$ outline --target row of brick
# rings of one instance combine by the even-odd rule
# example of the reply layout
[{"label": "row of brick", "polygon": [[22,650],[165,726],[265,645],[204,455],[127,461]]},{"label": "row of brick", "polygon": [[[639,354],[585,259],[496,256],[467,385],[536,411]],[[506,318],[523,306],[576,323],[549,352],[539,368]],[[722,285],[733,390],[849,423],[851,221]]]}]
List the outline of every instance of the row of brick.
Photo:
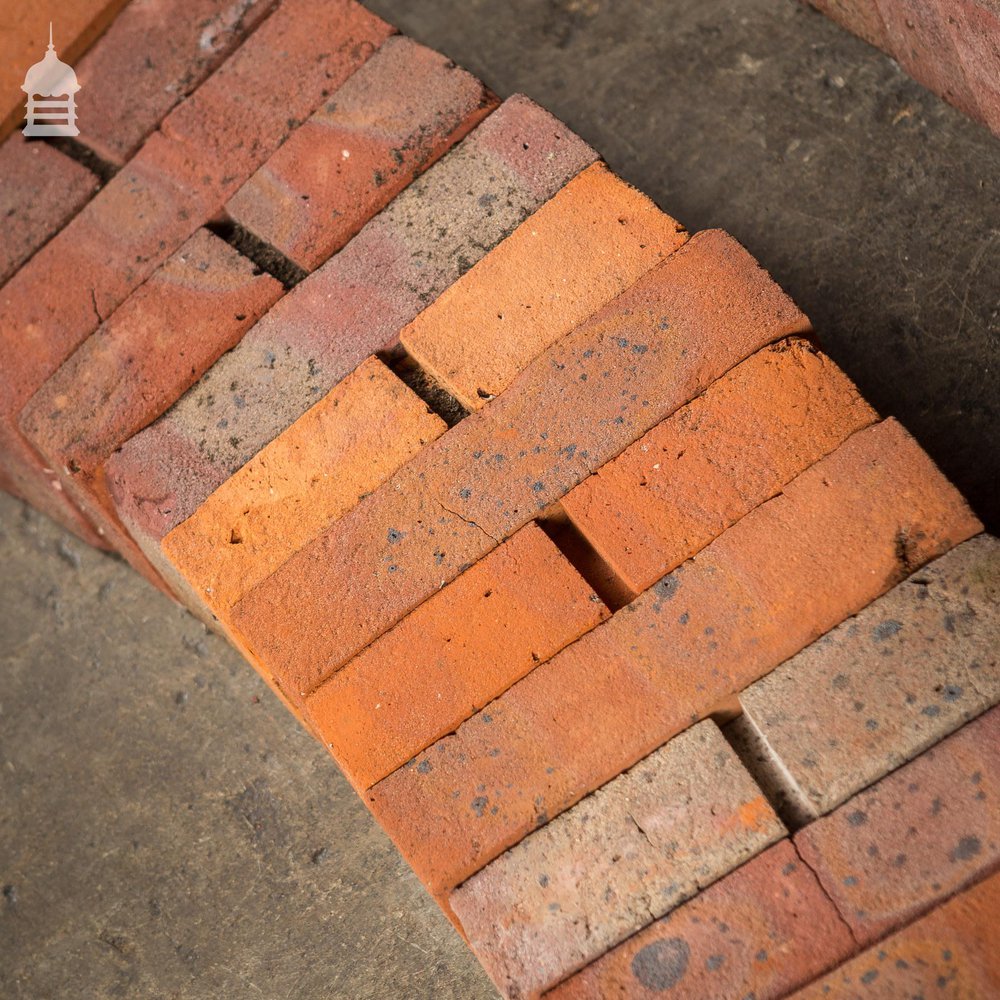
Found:
[{"label": "row of brick", "polygon": [[[777,843],[691,900],[649,923],[551,992],[553,998],[655,997],[666,991],[676,997],[781,997],[830,972],[796,996],[911,996],[930,985],[955,996],[993,996],[998,979],[995,922],[981,906],[997,899],[1000,856],[1000,709],[994,709],[790,838]],[[558,869],[556,851],[573,852],[551,828],[579,823],[585,809],[597,811],[599,797],[594,795],[466,884],[456,900],[478,936],[471,938],[500,979],[503,967],[521,956],[485,928],[486,918],[517,926],[522,911],[504,907],[504,892],[514,880],[536,874],[531,865],[546,864],[546,877],[535,882],[559,906],[534,915],[568,961],[561,967],[524,980],[527,996],[557,976],[571,973],[579,954],[567,951],[561,912],[578,901],[586,886],[547,874]],[[725,838],[715,831],[708,849],[699,821],[730,831],[738,818],[729,807],[710,814],[715,788],[698,786],[703,801],[691,831],[681,826],[677,847],[665,852],[677,870],[686,871],[693,859],[719,850]],[[693,783],[660,789],[660,810],[679,826],[685,814],[670,813],[669,805],[686,801]],[[562,872],[580,879],[581,870],[562,857]],[[645,832],[654,843],[673,827],[653,827]],[[629,883],[614,870],[609,885],[616,892]],[[644,763],[646,769],[676,743],[676,739]],[[605,864],[618,847],[609,839],[603,857]],[[599,793],[610,798],[619,777]],[[648,882],[632,893],[641,899]]]},{"label": "row of brick", "polygon": [[812,5],[867,41],[891,55],[913,78],[938,94],[969,116],[981,122],[1000,136],[1000,11],[993,0],[806,0]]},{"label": "row of brick", "polygon": [[[286,0],[184,101],[175,106],[132,159],[76,216],[0,289],[0,362],[6,375],[0,388],[0,441],[4,483],[41,509],[64,521],[92,540],[100,540],[65,497],[59,482],[40,460],[18,429],[17,418],[26,402],[80,343],[222,206],[283,141],[291,129],[355,71],[391,32],[388,26],[349,0],[329,3],[314,0]],[[275,82],[292,76],[298,84],[290,94]]]}]

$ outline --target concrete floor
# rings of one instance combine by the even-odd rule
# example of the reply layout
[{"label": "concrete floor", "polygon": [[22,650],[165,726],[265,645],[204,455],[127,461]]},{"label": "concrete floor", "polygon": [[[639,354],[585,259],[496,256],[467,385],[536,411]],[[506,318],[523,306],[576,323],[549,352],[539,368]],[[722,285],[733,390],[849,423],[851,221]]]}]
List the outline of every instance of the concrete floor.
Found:
[{"label": "concrete floor", "polygon": [[[235,654],[114,559],[96,554],[8,497],[0,501],[0,997],[342,998],[477,998],[493,996],[488,981],[320,748],[302,733]],[[502,4],[480,0],[373,0],[370,6],[409,33],[478,73],[502,95],[522,90],[550,108],[605,154],[611,165],[693,229],[722,225],[746,243],[811,316],[829,350],[881,410],[899,416],[968,495],[993,529],[1000,527],[997,358],[1000,335],[1000,142],[903,76],[891,62],[792,0],[509,0]]]}]

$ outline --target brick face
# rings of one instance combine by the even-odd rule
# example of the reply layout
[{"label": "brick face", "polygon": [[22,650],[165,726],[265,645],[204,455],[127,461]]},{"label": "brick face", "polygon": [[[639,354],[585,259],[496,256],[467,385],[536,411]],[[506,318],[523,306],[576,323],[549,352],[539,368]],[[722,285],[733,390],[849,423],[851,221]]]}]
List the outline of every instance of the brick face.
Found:
[{"label": "brick face", "polygon": [[9,137],[0,147],[0,216],[4,221],[4,237],[0,245],[0,286],[4,283],[26,260],[71,219],[98,189],[98,179],[90,171],[44,142],[29,142],[19,133]]},{"label": "brick face", "polygon": [[403,188],[477,124],[497,103],[480,82],[444,57],[406,38],[391,38],[310,117],[226,205],[229,216],[307,271],[312,271],[350,239]]},{"label": "brick face", "polygon": [[445,429],[444,423],[378,360],[371,358],[364,363],[210,496],[199,509],[164,538],[162,550],[150,547],[151,556],[171,578],[182,577],[181,587],[214,614],[228,630],[231,606],[321,530],[350,510],[358,501]]},{"label": "brick face", "polygon": [[853,938],[807,866],[803,864],[789,841],[784,839],[613,949],[546,996],[554,1000],[657,1000],[665,995],[678,1000],[703,1000],[707,997],[754,997],[763,1000],[777,1000],[853,954]]},{"label": "brick face", "polygon": [[814,817],[827,812],[1000,701],[1000,623],[994,610],[1000,605],[1000,541],[982,534],[927,565],[740,695],[745,714],[782,763],[805,813]]},{"label": "brick face", "polygon": [[410,355],[471,412],[505,389],[531,360],[683,244],[688,236],[680,225],[599,163],[583,171],[407,326],[399,339]]},{"label": "brick face", "polygon": [[[396,772],[369,791],[370,807],[422,880],[436,893],[455,886],[544,821],[562,811],[792,655],[926,561],[980,530],[959,496],[897,423],[889,421],[860,432],[784,488],[783,494],[754,510],[689,562],[523,680],[417,758],[418,766]],[[480,795],[498,810],[475,818],[456,806]]]},{"label": "brick face", "polygon": [[995,869],[1000,861],[1000,709],[994,709],[795,835],[796,845],[860,943],[869,944],[915,918],[936,903]]},{"label": "brick face", "polygon": [[[634,932],[782,837],[783,827],[712,721],[703,722],[682,734],[493,862],[452,894],[449,901],[475,952],[504,995],[511,998],[535,997]],[[457,806],[474,814],[490,812],[489,802],[474,799]]]},{"label": "brick face", "polygon": [[[298,553],[234,609],[234,621],[250,647],[289,690],[304,694],[438,589],[559,498],[584,477],[761,345],[807,325],[804,317],[735,241],[720,232],[708,232],[694,238],[611,304],[535,360],[514,387],[459,424],[336,525]],[[297,637],[307,627],[314,639],[305,654]],[[327,582],[336,579],[346,583],[334,596]]]},{"label": "brick face", "polygon": [[537,526],[531,523],[433,596],[306,698],[306,710],[316,732],[332,749],[341,769],[362,792],[429,746],[544,660],[607,617],[607,609]]},{"label": "brick face", "polygon": [[937,996],[983,998],[1000,996],[1000,953],[997,948],[996,916],[1000,909],[1000,872],[956,896],[931,913],[871,948],[795,995],[795,1000],[843,1000],[861,996],[878,1000],[895,1000],[902,997]]},{"label": "brick face", "polygon": [[705,393],[654,428],[561,500],[562,509],[633,595],[640,593],[693,554],[758,504],[772,497],[786,482],[839,445],[850,434],[872,423],[877,417],[843,373],[831,361],[804,340],[783,340],[751,356],[711,385]]},{"label": "brick face", "polygon": [[256,273],[250,262],[208,231],[201,228],[77,349],[33,397],[21,415],[21,430],[52,470],[56,481],[111,545],[156,584],[160,579],[117,518],[106,484],[105,463],[125,441],[153,421],[224,352],[228,351],[282,293],[280,284],[268,275]]},{"label": "brick face", "polygon": [[[406,189],[334,257],[295,288],[164,419],[131,446],[145,456],[130,464],[127,448],[119,463],[125,517],[151,546],[198,507],[210,493],[371,354],[395,339],[403,326],[522,219],[594,158],[594,152],[529,100],[511,97],[450,153]],[[230,391],[217,391],[218,386],[236,386]]]}]

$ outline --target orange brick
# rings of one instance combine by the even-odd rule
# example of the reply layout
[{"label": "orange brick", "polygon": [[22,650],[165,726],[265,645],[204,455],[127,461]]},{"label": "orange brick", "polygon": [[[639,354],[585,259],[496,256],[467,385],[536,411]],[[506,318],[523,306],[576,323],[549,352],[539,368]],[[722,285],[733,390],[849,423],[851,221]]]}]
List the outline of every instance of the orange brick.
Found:
[{"label": "orange brick", "polygon": [[271,573],[304,544],[355,505],[358,500],[445,430],[445,424],[379,361],[371,357],[214,492],[194,513],[163,539],[162,552],[149,546],[149,556],[181,591],[215,615],[231,637],[230,610],[243,594]]},{"label": "orange brick", "polygon": [[688,237],[681,226],[640,193],[615,176],[604,164],[596,163],[577,176],[402,331],[400,340],[411,356],[470,411],[482,407],[488,399],[500,393],[530,361],[683,244]]},{"label": "orange brick", "polygon": [[345,775],[362,792],[451,730],[533,668],[608,616],[605,606],[538,527],[531,523],[424,603],[306,698],[306,711],[319,737],[330,746]]},{"label": "orange brick", "polygon": [[704,1000],[709,997],[755,997],[761,1000],[782,997],[851,955],[855,948],[850,934],[808,867],[801,862],[789,840],[783,840],[606,954],[547,995],[551,1000],[584,1000],[622,998],[657,1000],[665,995],[674,1000]]},{"label": "orange brick", "polygon": [[873,422],[877,416],[837,366],[804,340],[792,339],[765,348],[722,377],[702,395],[642,437],[619,456],[569,493],[562,501],[564,511],[634,596],[691,556],[754,507],[773,496],[798,473],[837,447],[849,435]]},{"label": "orange brick", "polygon": [[765,344],[809,326],[805,318],[738,243],[721,232],[700,233],[596,315],[537,358],[508,391],[452,429],[347,516],[300,551],[234,608],[234,621],[247,642],[292,696],[305,694],[444,585],[735,364]]},{"label": "orange brick", "polygon": [[[368,792],[372,810],[424,882],[438,895],[463,881],[498,854],[663,743],[872,600],[918,566],[981,530],[978,520],[917,445],[893,420],[861,431],[787,485],[781,495],[755,509],[694,558],[547,663],[541,665],[449,735],[418,756],[416,766],[397,771]],[[468,805],[475,799],[486,805],[476,812]]]},{"label": "orange brick", "polygon": [[847,962],[841,967],[794,995],[795,1000],[854,1000],[859,997],[874,1000],[896,1000],[900,998],[939,997],[960,1000],[983,1000],[1000,996],[1000,950],[998,946],[997,915],[1000,911],[1000,872],[951,899],[929,914]]}]

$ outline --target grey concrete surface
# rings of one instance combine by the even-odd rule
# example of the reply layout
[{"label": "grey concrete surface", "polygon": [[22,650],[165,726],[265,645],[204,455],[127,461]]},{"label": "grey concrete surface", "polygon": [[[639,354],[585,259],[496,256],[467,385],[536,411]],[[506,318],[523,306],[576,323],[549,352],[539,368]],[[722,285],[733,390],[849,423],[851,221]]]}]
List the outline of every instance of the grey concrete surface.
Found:
[{"label": "grey concrete surface", "polygon": [[[0,997],[477,999],[494,995],[484,975],[321,750],[302,733],[231,650],[115,560],[90,551],[9,498],[0,501]],[[898,416],[966,493],[994,530],[1000,528],[997,353],[1000,336],[1000,142],[909,80],[890,61],[793,0],[370,0],[373,10],[482,76],[501,95],[523,90],[568,122],[620,172],[693,229],[722,225],[748,246],[811,315],[828,349],[881,411]]]},{"label": "grey concrete surface", "polygon": [[41,515],[0,493],[0,996],[6,1000],[121,998],[266,998],[380,1000],[387,998],[473,1000],[497,995],[475,961],[319,745],[306,735],[237,654],[119,561],[90,550]]}]

